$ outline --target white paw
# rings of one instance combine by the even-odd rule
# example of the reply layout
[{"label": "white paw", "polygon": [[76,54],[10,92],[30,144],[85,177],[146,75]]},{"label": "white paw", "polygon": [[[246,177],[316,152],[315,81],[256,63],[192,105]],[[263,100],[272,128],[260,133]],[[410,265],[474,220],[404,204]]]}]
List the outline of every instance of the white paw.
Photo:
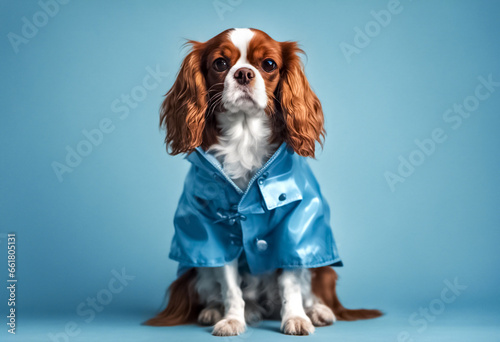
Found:
[{"label": "white paw", "polygon": [[307,310],[306,311],[307,316],[310,318],[314,326],[325,326],[333,324],[336,320],[335,316],[331,309],[325,305],[317,303]]},{"label": "white paw", "polygon": [[220,321],[222,318],[222,314],[220,310],[216,308],[210,307],[208,308],[204,308],[200,313],[198,317],[198,323],[202,325],[213,325]]},{"label": "white paw", "polygon": [[283,320],[282,323],[281,329],[284,334],[291,335],[308,335],[314,333],[315,329],[309,318],[305,317],[306,318],[296,316],[295,317],[291,317]]},{"label": "white paw", "polygon": [[217,336],[235,336],[240,334],[245,331],[246,327],[245,323],[239,320],[235,319],[223,319],[216,324],[212,332],[212,335]]}]

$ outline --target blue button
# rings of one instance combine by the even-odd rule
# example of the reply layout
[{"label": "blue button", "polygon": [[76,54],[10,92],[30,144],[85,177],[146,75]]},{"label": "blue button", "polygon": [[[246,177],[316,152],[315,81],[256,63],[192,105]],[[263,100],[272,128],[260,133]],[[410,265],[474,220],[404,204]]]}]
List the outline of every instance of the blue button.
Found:
[{"label": "blue button", "polygon": [[267,241],[260,239],[258,239],[256,243],[257,249],[261,252],[267,251],[268,245]]},{"label": "blue button", "polygon": [[240,215],[240,220],[242,221],[246,221],[246,219],[247,219],[245,215]]},{"label": "blue button", "polygon": [[264,183],[264,178],[259,178],[258,183],[260,184],[258,185],[263,185]]},{"label": "blue button", "polygon": [[283,193],[279,196],[279,200],[282,201],[286,200],[286,195],[287,194]]}]

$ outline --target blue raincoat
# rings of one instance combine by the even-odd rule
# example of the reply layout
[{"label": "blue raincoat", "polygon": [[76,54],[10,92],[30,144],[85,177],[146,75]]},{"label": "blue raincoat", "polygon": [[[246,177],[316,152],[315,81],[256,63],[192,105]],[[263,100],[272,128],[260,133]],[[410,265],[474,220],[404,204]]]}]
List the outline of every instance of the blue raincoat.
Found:
[{"label": "blue raincoat", "polygon": [[329,207],[322,195],[317,182],[307,162],[306,158],[298,155],[284,143],[250,181],[246,190],[242,191],[223,171],[222,167],[216,158],[199,147],[186,157],[192,164],[185,181],[184,187],[174,219],[175,233],[173,238],[169,257],[179,262],[178,276],[191,267],[216,267],[221,266],[241,256],[246,260],[246,267],[253,275],[281,268],[311,268],[329,265],[342,266],[329,222],[330,214]]}]

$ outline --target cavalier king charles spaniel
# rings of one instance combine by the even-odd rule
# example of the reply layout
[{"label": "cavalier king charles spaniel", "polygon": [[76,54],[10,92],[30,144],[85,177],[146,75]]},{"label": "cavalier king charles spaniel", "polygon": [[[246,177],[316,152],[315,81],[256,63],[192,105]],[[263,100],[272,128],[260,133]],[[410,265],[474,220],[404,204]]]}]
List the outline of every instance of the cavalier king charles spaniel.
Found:
[{"label": "cavalier king charles spaniel", "polygon": [[[228,29],[205,42],[188,41],[192,48],[183,61],[175,82],[167,94],[161,108],[160,124],[167,129],[165,141],[170,154],[192,154],[196,150],[211,156],[220,163],[221,170],[241,195],[251,185],[256,174],[282,145],[299,158],[315,156],[315,143],[321,143],[325,133],[322,108],[305,75],[299,54],[303,52],[294,41],[278,42],[259,29]],[[218,267],[189,267],[169,287],[169,301],[165,310],[145,323],[154,326],[169,326],[196,322],[205,325],[213,325],[213,335],[222,336],[238,335],[244,332],[247,324],[263,319],[281,319],[281,332],[291,335],[307,335],[314,332],[315,327],[330,325],[337,320],[352,320],[374,318],[381,315],[381,311],[363,309],[351,310],[343,307],[336,294],[337,273],[327,264],[313,267],[280,268],[261,274],[254,274],[243,267],[245,252],[238,257]]]}]

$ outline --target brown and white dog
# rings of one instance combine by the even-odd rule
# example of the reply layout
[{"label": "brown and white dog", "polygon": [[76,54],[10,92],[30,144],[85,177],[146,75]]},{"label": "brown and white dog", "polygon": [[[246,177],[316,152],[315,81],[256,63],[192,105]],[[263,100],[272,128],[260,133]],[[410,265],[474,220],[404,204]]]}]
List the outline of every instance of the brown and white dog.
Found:
[{"label": "brown and white dog", "polygon": [[[325,132],[321,104],[308,84],[299,55],[302,51],[295,42],[278,42],[258,29],[229,29],[205,42],[188,41],[192,48],[184,60],[175,82],[166,96],[161,109],[160,125],[166,127],[167,133],[165,141],[170,154],[189,153],[199,146],[215,156],[221,163],[226,174],[242,189],[246,188],[250,179],[284,141],[299,155],[315,157],[315,142],[321,143]],[[336,272],[330,267],[307,269],[282,270],[260,276],[238,273],[237,260],[222,267],[192,269],[181,276],[169,287],[169,302],[165,310],[145,324],[157,326],[171,326],[197,321],[205,325],[214,325],[213,334],[220,336],[237,335],[245,331],[246,324],[265,318],[277,318],[281,312],[281,329],[285,334],[306,335],[314,332],[314,327],[332,324],[336,320],[352,320],[374,318],[382,314],[377,310],[350,310],[343,307],[336,296]]]}]

